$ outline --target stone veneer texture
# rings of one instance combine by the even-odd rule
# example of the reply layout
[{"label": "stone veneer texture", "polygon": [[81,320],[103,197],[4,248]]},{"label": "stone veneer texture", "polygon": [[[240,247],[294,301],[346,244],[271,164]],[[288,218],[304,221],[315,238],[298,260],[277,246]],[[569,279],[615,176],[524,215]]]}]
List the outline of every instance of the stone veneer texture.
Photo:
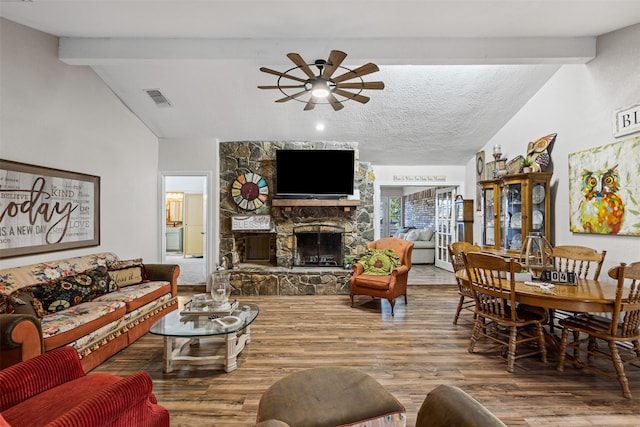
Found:
[{"label": "stone veneer texture", "polygon": [[[364,253],[367,241],[373,241],[373,174],[370,164],[358,161],[357,143],[319,142],[291,142],[251,141],[247,142],[224,142],[220,144],[220,210],[219,217],[220,239],[220,265],[224,256],[236,267],[241,261],[241,250],[244,246],[242,240],[247,232],[232,232],[231,227],[232,215],[270,215],[272,225],[268,233],[275,239],[275,267],[241,268],[232,272],[231,281],[234,295],[299,295],[348,294],[350,271],[324,268],[292,269],[293,259],[293,228],[302,225],[318,224],[345,227],[345,255],[356,255]],[[338,207],[274,207],[271,202],[274,196],[275,164],[275,153],[276,149],[350,149],[355,151],[356,162],[354,186],[360,193],[360,205],[355,209],[348,211]],[[266,180],[269,187],[269,198],[264,205],[254,211],[246,211],[237,206],[231,198],[230,186],[238,176],[249,172],[257,173]],[[331,165],[327,165],[327,174],[331,169]]]}]

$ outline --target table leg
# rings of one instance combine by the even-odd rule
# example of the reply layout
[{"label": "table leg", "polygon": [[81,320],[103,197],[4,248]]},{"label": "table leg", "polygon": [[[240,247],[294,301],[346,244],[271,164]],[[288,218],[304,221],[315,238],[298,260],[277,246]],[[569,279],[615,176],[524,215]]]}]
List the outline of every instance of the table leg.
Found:
[{"label": "table leg", "polygon": [[226,334],[225,337],[226,355],[224,372],[230,372],[237,369],[237,356],[239,352],[236,347],[237,345],[237,333]]},{"label": "table leg", "polygon": [[173,349],[175,338],[166,336],[164,338],[163,365],[163,373],[170,373],[173,371],[172,362],[172,357]]}]

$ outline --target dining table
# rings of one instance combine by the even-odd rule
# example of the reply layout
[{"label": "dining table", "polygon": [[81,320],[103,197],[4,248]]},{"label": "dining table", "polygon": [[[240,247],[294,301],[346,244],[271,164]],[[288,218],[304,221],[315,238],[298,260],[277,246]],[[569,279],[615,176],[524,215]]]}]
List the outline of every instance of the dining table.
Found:
[{"label": "dining table", "polygon": [[[558,310],[568,312],[591,313],[600,313],[613,312],[616,297],[617,283],[612,280],[599,280],[578,278],[575,283],[552,283],[552,287],[547,283],[537,280],[523,282],[515,281],[515,298],[518,303],[542,308],[552,311]],[[559,352],[559,339],[554,333],[554,315],[550,314],[548,324],[549,330],[545,330],[546,341],[555,351]],[[467,273],[465,269],[454,273],[463,283],[467,283]]]},{"label": "dining table", "polygon": [[[546,286],[545,282],[534,280],[530,282],[515,282],[515,298],[517,302],[547,309],[560,310],[575,312],[613,312],[617,287],[617,283],[612,280],[598,280],[578,278],[575,283],[552,283],[552,287]],[[456,275],[463,283],[467,282],[466,270],[456,271]]]}]

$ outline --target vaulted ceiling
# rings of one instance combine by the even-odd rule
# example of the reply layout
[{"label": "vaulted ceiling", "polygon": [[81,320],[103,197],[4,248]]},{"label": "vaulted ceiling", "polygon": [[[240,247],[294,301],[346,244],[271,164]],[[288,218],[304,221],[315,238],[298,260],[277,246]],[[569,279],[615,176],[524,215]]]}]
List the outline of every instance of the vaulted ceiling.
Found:
[{"label": "vaulted ceiling", "polygon": [[[300,140],[359,141],[361,160],[380,165],[463,165],[527,102],[564,63],[586,63],[596,56],[596,36],[640,22],[640,0],[559,0],[445,1],[363,0],[288,1],[212,0],[199,1],[179,0],[64,1],[60,0],[0,1],[1,17],[61,37],[59,58],[68,64],[90,66],[128,107],[160,138],[216,138],[220,140]],[[349,54],[342,65],[350,70],[370,61],[380,66],[379,72],[363,77],[365,81],[383,81],[386,89],[362,92],[372,99],[366,104],[348,100],[337,113],[327,104],[306,112],[298,101],[273,102],[284,96],[278,91],[257,89],[258,85],[275,85],[278,77],[258,71],[263,66],[283,72],[295,66],[285,55],[297,51],[308,63],[327,58],[333,48]],[[157,107],[146,91],[157,88],[172,104],[168,107]],[[324,124],[324,131],[315,130],[318,123]]]}]

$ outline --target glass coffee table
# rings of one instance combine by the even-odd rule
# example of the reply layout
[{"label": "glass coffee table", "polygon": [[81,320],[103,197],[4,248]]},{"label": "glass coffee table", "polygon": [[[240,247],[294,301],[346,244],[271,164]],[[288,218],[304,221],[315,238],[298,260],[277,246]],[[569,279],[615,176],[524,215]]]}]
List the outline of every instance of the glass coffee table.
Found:
[{"label": "glass coffee table", "polygon": [[[227,373],[237,369],[237,357],[250,340],[250,325],[257,317],[259,313],[258,305],[253,304],[240,304],[230,315],[211,319],[207,314],[195,314],[182,315],[180,309],[171,312],[153,324],[149,331],[153,334],[164,336],[164,357],[163,372],[170,373],[178,365],[192,365],[223,368]],[[217,346],[210,346],[211,342],[219,341]],[[204,341],[201,347],[200,340]]]}]

